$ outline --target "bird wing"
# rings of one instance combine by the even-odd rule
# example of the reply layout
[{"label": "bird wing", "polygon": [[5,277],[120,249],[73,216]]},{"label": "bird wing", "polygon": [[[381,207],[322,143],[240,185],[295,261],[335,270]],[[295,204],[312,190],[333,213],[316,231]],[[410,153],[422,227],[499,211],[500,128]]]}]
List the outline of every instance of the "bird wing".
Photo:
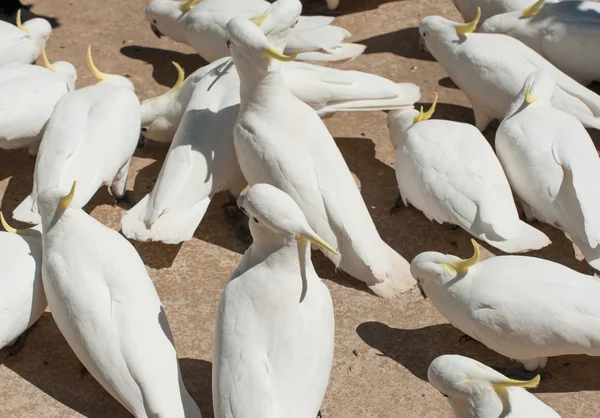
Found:
[{"label": "bird wing", "polygon": [[[410,148],[410,153],[426,189],[438,203],[442,211],[448,214],[454,222],[475,235],[495,233],[505,239],[512,238],[517,232],[516,228],[518,217],[508,182],[500,164],[489,144],[477,129],[471,125],[433,120],[416,124],[409,131],[409,139],[406,146]],[[444,222],[445,218],[437,221]]]},{"label": "bird wing", "polygon": [[395,83],[383,77],[357,71],[345,71],[298,62],[291,62],[282,67],[286,85],[295,96],[299,98],[321,114],[332,113],[336,111],[359,110],[370,110],[378,108],[402,108],[413,105],[420,97],[420,91],[417,85],[409,83]]},{"label": "bird wing", "polygon": [[35,177],[38,191],[50,187],[61,187],[68,190],[75,179],[78,184],[74,204],[82,206],[91,198],[102,184],[110,184],[119,169],[124,166],[134,152],[138,137],[141,118],[139,101],[133,92],[100,83],[68,94],[58,103],[48,124],[39,152]]},{"label": "bird wing", "polygon": [[350,32],[342,28],[330,25],[333,19],[320,16],[300,16],[297,24],[293,29],[285,48],[297,52],[303,52],[324,49],[326,50],[337,47],[345,39],[351,36]]},{"label": "bird wing", "polygon": [[600,345],[600,328],[597,321],[600,316],[600,307],[597,302],[597,297],[600,291],[600,280],[594,277],[581,274],[559,264],[531,257],[503,256],[489,259],[481,263],[478,275],[473,277],[468,299],[470,315],[474,321],[475,333],[488,339],[508,353],[520,345],[545,347],[549,350],[558,350],[557,354],[573,345],[588,346]]}]

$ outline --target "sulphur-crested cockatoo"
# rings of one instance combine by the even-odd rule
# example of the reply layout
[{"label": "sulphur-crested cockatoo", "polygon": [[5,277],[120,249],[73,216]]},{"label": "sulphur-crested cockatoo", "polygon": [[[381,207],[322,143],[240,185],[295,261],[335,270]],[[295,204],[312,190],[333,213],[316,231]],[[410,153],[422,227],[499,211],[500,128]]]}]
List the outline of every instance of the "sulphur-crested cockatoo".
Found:
[{"label": "sulphur-crested cockatoo", "polygon": [[316,417],[328,384],[334,352],[334,315],[331,297],[328,290],[316,273],[311,261],[310,243],[336,253],[310,226],[301,210],[293,199],[280,190],[268,184],[256,184],[238,198],[238,205],[248,215],[253,241],[224,291],[218,310],[213,356],[213,403],[216,417],[254,418],[259,417]]},{"label": "sulphur-crested cockatoo", "polygon": [[52,31],[52,27],[48,21],[42,18],[31,19],[23,24],[20,17],[20,9],[17,13],[17,19],[16,26],[10,23],[0,21],[0,67],[9,63],[14,63],[31,64],[36,61],[50,36]]},{"label": "sulphur-crested cockatoo", "polygon": [[46,68],[34,65],[13,63],[0,67],[0,148],[9,149],[28,147],[32,155],[36,154],[45,127],[58,100],[68,92],[74,90],[77,74],[73,65],[67,62],[61,61],[50,64],[42,48],[42,54]]},{"label": "sulphur-crested cockatoo", "polygon": [[456,84],[468,96],[473,108],[477,127],[482,130],[494,119],[502,120],[509,107],[518,95],[526,79],[531,73],[539,70],[548,71],[556,78],[557,88],[552,102],[553,106],[571,114],[576,117],[586,126],[600,129],[600,96],[589,90],[559,70],[540,55],[516,39],[503,34],[473,33],[479,20],[479,14],[474,21],[466,24],[459,24],[438,16],[429,16],[422,20],[419,30],[427,48],[442,65]]},{"label": "sulphur-crested cockatoo", "polygon": [[285,85],[278,60],[290,61],[293,57],[284,55],[269,43],[263,32],[250,20],[237,16],[226,25],[234,62],[240,76],[241,86],[241,101],[240,112],[234,128],[234,145],[243,174],[249,184],[266,183],[276,186],[292,197],[301,208],[314,231],[340,251],[339,255],[327,254],[333,262],[343,270],[366,283],[377,294],[384,297],[393,297],[412,288],[415,283],[409,272],[407,261],[381,239],[351,174],[341,154],[329,132],[314,110],[293,95]]},{"label": "sulphur-crested cockatoo", "polygon": [[[229,58],[226,62],[200,79],[195,85],[192,96],[182,118],[160,173],[152,191],[122,217],[122,229],[125,236],[142,241],[160,241],[172,244],[191,239],[196,229],[203,217],[214,194],[220,191],[229,190],[236,196],[247,184],[240,170],[233,144],[233,128],[239,109],[239,78]],[[155,137],[160,136],[158,127],[154,121],[148,130]],[[175,97],[174,107],[180,106],[179,98]]]},{"label": "sulphur-crested cockatoo", "polygon": [[482,26],[482,31],[489,33],[501,33],[509,35],[519,40],[539,53],[558,68],[584,85],[588,84],[595,80],[600,80],[600,55],[594,52],[600,50],[600,3],[592,1],[562,1],[558,2],[539,0],[534,5],[522,10],[495,16],[487,20]]},{"label": "sulphur-crested cockatoo", "polygon": [[[179,127],[153,190],[122,217],[122,230],[127,237],[144,241],[160,241],[173,244],[191,239],[214,194],[227,189],[235,196],[247,183],[240,169],[233,145],[233,126],[239,110],[239,77],[231,59],[226,57],[216,61],[196,71],[182,83],[178,82],[175,87],[159,97],[142,103],[142,131],[147,138],[165,142],[174,136],[174,129]],[[304,63],[289,62],[282,66],[285,82],[294,95],[307,103],[323,117],[338,111],[351,111],[411,108],[420,96],[419,87],[410,83],[395,83],[382,77],[355,71],[342,71]],[[284,19],[280,9],[268,19]]]},{"label": "sulphur-crested cockatoo", "polygon": [[600,160],[592,140],[586,130],[575,117],[552,107],[552,101],[556,85],[552,75],[537,71],[527,79],[521,92],[497,130],[495,143],[497,152],[513,190],[522,202],[526,214],[530,219],[535,218],[563,229],[571,240],[578,246],[589,264],[600,271],[600,192],[590,179],[600,178]]},{"label": "sulphur-crested cockatoo", "polygon": [[477,8],[481,8],[481,19],[480,23],[482,23],[492,16],[504,13],[522,10],[531,5],[536,1],[534,0],[453,0],[454,4],[463,17],[466,23],[474,20],[477,13]]},{"label": "sulphur-crested cockatoo", "polygon": [[493,369],[473,359],[458,355],[442,355],[433,360],[428,369],[428,379],[431,385],[447,398],[456,418],[524,418],[528,417],[545,418],[560,418],[559,414],[526,390],[528,388],[536,388],[541,380],[539,375],[528,381],[510,379]]},{"label": "sulphur-crested cockatoo", "polygon": [[[264,0],[189,0],[184,3],[173,0],[152,0],[146,10],[146,17],[154,33],[158,36],[166,35],[176,41],[190,45],[207,61],[211,62],[230,54],[226,44],[226,24],[232,17],[241,16],[248,18],[261,17],[270,14],[275,6]],[[366,50],[364,45],[342,42],[351,35],[346,29],[329,25],[334,18],[321,16],[300,16],[292,30],[285,50],[299,52],[298,59],[312,61],[342,61],[354,58]],[[301,12],[301,5],[298,0],[298,6]]]},{"label": "sulphur-crested cockatoo", "polygon": [[79,359],[95,379],[135,417],[201,417],[199,409],[186,390],[179,371],[177,355],[168,322],[160,300],[142,260],[131,244],[118,233],[98,222],[76,206],[71,206],[75,195],[76,186],[74,182],[70,192],[57,188],[49,188],[39,193],[38,202],[43,232],[43,282],[50,309],[57,326]]},{"label": "sulphur-crested cockatoo", "polygon": [[401,197],[405,205],[409,203],[424,213],[428,219],[458,225],[474,236],[505,252],[519,252],[542,248],[550,244],[549,238],[543,233],[520,220],[507,178],[492,148],[482,134],[473,125],[445,120],[428,120],[434,113],[437,96],[431,108],[426,114],[415,110],[393,111],[388,114],[390,136],[396,150],[396,176]]},{"label": "sulphur-crested cockatoo", "polygon": [[46,188],[59,187],[66,188],[76,180],[80,186],[72,203],[73,207],[83,207],[103,184],[109,186],[115,198],[123,198],[126,191],[125,187],[131,158],[138,142],[141,121],[140,104],[135,94],[133,85],[127,78],[116,75],[102,73],[95,66],[91,57],[91,49],[88,47],[88,64],[98,83],[94,85],[68,93],[58,102],[44,132],[35,167],[33,191],[13,212],[14,219],[35,224],[40,222],[37,205],[37,195]]},{"label": "sulphur-crested cockatoo", "polygon": [[600,278],[582,274],[557,263],[537,258],[522,256],[497,256],[479,262],[479,249],[476,242],[472,240],[475,253],[470,259],[462,260],[456,256],[427,251],[416,256],[411,263],[411,272],[433,304],[452,325],[496,352],[522,363],[528,371],[545,366],[548,357],[563,355],[584,354],[600,357],[600,305],[596,302],[600,296]]},{"label": "sulphur-crested cockatoo", "polygon": [[42,250],[41,227],[37,226],[26,230],[17,230],[11,227],[6,223],[2,214],[0,212],[0,219],[6,231],[0,233],[0,349],[9,345],[13,345],[12,349],[13,353],[23,346],[27,329],[39,319],[47,305],[42,282]]}]

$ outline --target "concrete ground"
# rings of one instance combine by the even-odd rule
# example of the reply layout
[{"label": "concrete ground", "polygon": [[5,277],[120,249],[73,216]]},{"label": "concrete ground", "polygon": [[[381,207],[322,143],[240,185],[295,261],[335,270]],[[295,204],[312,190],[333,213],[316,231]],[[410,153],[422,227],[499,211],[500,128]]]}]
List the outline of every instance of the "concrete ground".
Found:
[{"label": "concrete ground", "polygon": [[[426,372],[431,359],[448,352],[470,356],[492,366],[507,366],[511,362],[475,342],[458,343],[461,333],[446,322],[433,306],[415,290],[397,300],[383,300],[369,293],[362,284],[337,271],[322,255],[314,252],[313,261],[332,294],[336,318],[335,360],[322,411],[324,418],[367,417],[451,417],[446,400],[427,383]],[[238,238],[221,205],[227,198],[223,195],[215,199],[193,240],[177,246],[133,242],[146,264],[162,300],[175,336],[184,382],[206,417],[211,417],[211,356],[215,315],[221,292],[246,247]],[[190,48],[154,36],[143,16],[147,0],[36,0],[32,11],[57,18],[60,25],[54,32],[46,50],[51,60],[70,60],[79,70],[79,88],[91,84],[93,79],[85,65],[85,49],[91,43],[97,66],[104,72],[129,75],[141,100],[159,94],[173,84],[177,75],[170,62],[177,61],[190,73],[204,63]],[[373,72],[399,82],[408,81],[421,85],[423,102],[429,103],[437,91],[441,98],[435,118],[474,122],[467,98],[453,86],[441,66],[419,50],[417,26],[421,18],[434,13],[458,20],[458,15],[450,0],[341,0],[341,16],[336,23],[352,31],[354,40],[368,45],[365,55],[339,67]],[[82,373],[78,362],[47,311],[32,331],[23,350],[12,358],[0,353],[0,417],[125,417],[129,414],[88,374]],[[383,238],[409,260],[424,250],[435,250],[464,257],[472,255],[468,233],[430,222],[414,208],[402,209],[391,217],[389,210],[397,193],[394,171],[394,150],[389,140],[384,112],[339,114],[325,121],[362,188],[363,197]],[[565,417],[598,417],[600,380],[600,359],[578,356],[551,358],[546,371],[551,374],[534,393]],[[24,151],[0,152],[0,189],[3,213],[9,214],[30,191],[35,161]],[[137,201],[150,191],[169,147],[150,142],[135,155],[127,187]],[[586,264],[574,259],[572,246],[560,232],[542,224],[540,228],[552,238],[554,244],[532,255],[554,260],[582,272],[592,273]],[[95,217],[116,230],[126,206],[113,206],[108,191],[101,189],[85,209]]]}]

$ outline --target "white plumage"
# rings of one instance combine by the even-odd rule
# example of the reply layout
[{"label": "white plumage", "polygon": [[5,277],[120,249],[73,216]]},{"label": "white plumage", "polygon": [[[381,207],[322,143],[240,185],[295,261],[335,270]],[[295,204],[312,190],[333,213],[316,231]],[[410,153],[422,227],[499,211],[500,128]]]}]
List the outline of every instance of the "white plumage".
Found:
[{"label": "white plumage", "polygon": [[524,10],[498,15],[487,20],[482,26],[482,31],[489,33],[501,33],[509,35],[521,41],[544,57],[562,71],[585,85],[595,80],[600,80],[600,56],[596,53],[600,48],[600,3],[593,1],[567,1],[553,2],[538,0],[534,6]]},{"label": "white plumage", "polygon": [[[173,135],[174,128],[178,128],[153,190],[122,217],[122,228],[125,236],[142,241],[160,241],[173,244],[191,239],[212,198],[217,192],[228,190],[235,195],[247,184],[238,163],[233,144],[233,128],[239,109],[239,76],[230,58],[223,58],[196,71],[180,84],[159,97],[142,104],[142,123],[146,125],[144,135],[151,139],[167,142]],[[351,111],[412,108],[412,104],[420,98],[419,87],[410,83],[395,83],[384,78],[362,72],[334,70],[309,64],[289,62],[283,66],[285,83],[297,97],[309,104],[322,117],[338,111]]]},{"label": "white plumage", "polygon": [[424,213],[428,219],[458,225],[474,236],[506,252],[520,252],[545,247],[551,243],[546,235],[520,220],[508,181],[493,150],[483,135],[473,125],[445,120],[428,120],[433,113],[438,97],[427,114],[413,110],[389,112],[388,119],[391,139],[396,149],[396,174],[399,190],[405,205],[409,203]]},{"label": "white plumage", "polygon": [[536,0],[453,0],[454,4],[461,14],[466,22],[472,21],[476,16],[478,6],[481,10],[481,22],[484,22],[492,16],[507,12],[520,11],[534,3]]},{"label": "white plumage", "polygon": [[471,33],[475,29],[478,19],[467,24],[460,25],[439,16],[429,16],[422,20],[419,30],[427,48],[442,65],[456,84],[468,97],[473,108],[477,127],[482,130],[494,119],[502,120],[510,105],[518,95],[527,77],[533,72],[541,70],[551,73],[556,79],[558,88],[552,101],[553,106],[571,114],[576,117],[586,126],[600,128],[600,97],[560,71],[540,55],[519,41],[509,36],[501,34]]},{"label": "white plumage", "polygon": [[526,390],[526,388],[534,388],[538,386],[540,379],[539,375],[528,381],[523,381],[511,379],[483,364],[470,358],[457,355],[442,355],[433,360],[428,369],[428,379],[432,386],[446,396],[456,418],[549,418],[561,418],[555,411]]},{"label": "white plumage", "polygon": [[74,90],[77,77],[76,69],[70,63],[62,61],[50,64],[43,52],[46,68],[39,66],[13,63],[0,67],[0,148],[9,149],[28,147],[31,154],[35,155],[45,127],[58,100],[70,91]]},{"label": "white plumage", "polygon": [[2,215],[0,214],[4,226],[7,232],[0,232],[0,349],[11,344],[39,319],[47,305],[42,282],[42,250],[41,227],[37,226],[33,228],[18,231],[11,228],[6,224]]},{"label": "white plumage", "polygon": [[529,370],[545,367],[548,357],[577,354],[600,355],[600,305],[596,302],[600,296],[600,279],[582,274],[556,263],[538,258],[519,256],[497,256],[479,262],[479,251],[476,242],[472,241],[476,253],[471,259],[465,260],[435,252],[427,252],[417,255],[411,263],[411,272],[435,307],[454,326],[498,353],[522,363]]},{"label": "white plumage", "polygon": [[521,200],[528,216],[562,228],[568,236],[581,250],[586,259],[595,269],[600,270],[600,193],[592,179],[600,178],[600,159],[590,136],[576,118],[553,107],[551,101],[555,91],[555,82],[550,74],[539,72],[531,75],[526,81],[520,94],[507,113],[496,134],[496,150],[514,191]]},{"label": "white plumage", "polygon": [[52,32],[52,28],[50,24],[47,20],[40,18],[36,18],[29,20],[21,24],[20,9],[17,12],[17,26],[4,21],[0,21],[0,67],[9,63],[31,64],[35,62],[41,53],[42,48],[44,47]]},{"label": "white plumage", "polygon": [[13,216],[20,221],[37,224],[40,220],[36,200],[40,192],[48,188],[57,187],[67,188],[76,180],[80,186],[72,204],[77,207],[83,207],[102,185],[109,185],[115,198],[122,198],[125,194],[126,181],[131,157],[138,142],[140,126],[140,105],[130,81],[120,76],[100,73],[93,64],[88,49],[88,63],[99,82],[94,85],[68,93],[58,102],[45,130],[40,146],[35,169],[33,191],[15,210]]},{"label": "white plumage", "polygon": [[325,126],[313,109],[291,94],[284,83],[278,60],[291,60],[271,46],[259,28],[247,19],[239,17],[231,20],[227,26],[228,37],[231,41],[232,55],[241,80],[241,108],[234,130],[234,143],[241,169],[249,184],[264,183],[272,184],[289,194],[298,204],[306,216],[312,228],[328,242],[339,249],[340,256],[329,256],[335,264],[345,271],[368,284],[373,291],[384,297],[392,297],[413,287],[414,281],[408,271],[408,263],[381,239],[343,157]]},{"label": "white plumage", "polygon": [[328,290],[315,271],[310,258],[310,242],[315,243],[328,251],[332,250],[311,228],[299,207],[289,196],[272,186],[264,184],[255,184],[237,202],[250,218],[250,229],[254,240],[226,287],[220,302],[217,320],[213,358],[213,402],[216,418],[288,417],[293,418],[314,418],[319,411],[327,386],[333,359],[334,345],[334,315],[331,297]]},{"label": "white plumage", "polygon": [[[204,0],[199,2],[193,0],[183,3],[171,0],[152,0],[146,11],[146,17],[154,32],[159,36],[165,35],[178,42],[190,44],[208,63],[230,55],[226,42],[226,24],[232,18],[238,16],[249,18],[270,14],[273,7],[269,2],[262,0]],[[342,42],[351,35],[347,30],[330,25],[334,18],[320,16],[300,16],[296,25],[291,31],[287,47],[289,52],[300,52],[298,59],[313,61],[343,61],[354,58],[362,53],[366,47],[362,45]]]},{"label": "white plumage", "polygon": [[143,418],[155,416],[197,418],[201,416],[198,407],[186,391],[179,370],[176,350],[164,310],[143,262],[131,244],[118,233],[103,225],[76,207],[70,207],[75,191],[75,183],[69,193],[61,189],[50,188],[41,192],[38,199],[43,231],[43,282],[51,312],[59,329],[79,359],[94,378],[134,416]]}]

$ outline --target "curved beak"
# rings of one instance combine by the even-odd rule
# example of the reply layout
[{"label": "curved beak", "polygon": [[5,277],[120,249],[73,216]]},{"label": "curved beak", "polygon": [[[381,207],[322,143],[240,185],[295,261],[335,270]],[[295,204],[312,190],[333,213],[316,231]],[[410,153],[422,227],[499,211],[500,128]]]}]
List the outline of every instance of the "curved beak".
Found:
[{"label": "curved beak", "polygon": [[151,29],[154,34],[160,39],[163,35],[158,28],[158,27],[153,24],[150,24]]}]

